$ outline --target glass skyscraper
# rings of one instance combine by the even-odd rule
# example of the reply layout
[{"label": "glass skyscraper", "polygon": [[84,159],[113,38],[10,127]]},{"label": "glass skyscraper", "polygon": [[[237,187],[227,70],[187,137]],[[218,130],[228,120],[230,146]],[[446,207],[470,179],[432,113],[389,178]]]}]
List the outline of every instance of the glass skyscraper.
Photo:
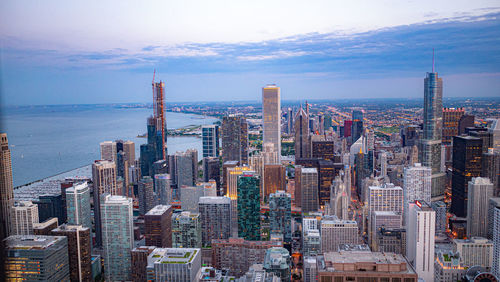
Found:
[{"label": "glass skyscraper", "polygon": [[202,126],[202,135],[203,153],[203,157],[218,157],[219,155],[219,126],[217,125],[204,125],[206,126]]},{"label": "glass skyscraper", "polygon": [[263,130],[263,144],[272,143],[274,147],[274,151],[278,153],[278,162],[280,161],[281,151],[281,113],[280,92],[280,88],[273,84],[272,85],[268,85],[262,88],[262,108]]},{"label": "glass skyscraper", "polygon": [[259,241],[261,237],[260,234],[260,177],[254,173],[248,172],[243,172],[243,174],[238,177],[237,191],[238,191],[237,203],[238,219],[238,236],[250,241]]},{"label": "glass skyscraper", "polygon": [[91,218],[90,195],[90,189],[86,181],[85,183],[78,184],[66,189],[66,196],[67,218],[67,223],[70,225],[82,225],[83,227],[92,228]]}]

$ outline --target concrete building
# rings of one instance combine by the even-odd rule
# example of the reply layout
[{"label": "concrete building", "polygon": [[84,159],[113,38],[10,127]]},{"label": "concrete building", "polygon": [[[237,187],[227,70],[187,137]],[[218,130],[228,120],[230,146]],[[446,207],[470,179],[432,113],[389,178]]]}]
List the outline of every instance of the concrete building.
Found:
[{"label": "concrete building", "polygon": [[292,223],[291,208],[291,195],[283,191],[278,191],[270,195],[269,204],[270,213],[269,211],[270,225],[270,233],[278,233],[282,234],[285,242],[291,242],[292,238],[291,221]]},{"label": "concrete building", "polygon": [[407,225],[407,256],[408,260],[414,267],[419,277],[428,281],[433,281],[434,275],[435,228],[435,213],[427,203],[416,201],[409,204],[409,213]]},{"label": "concrete building", "polygon": [[296,183],[296,195],[300,193],[300,204],[303,213],[314,212],[318,211],[319,207],[318,196],[318,171],[316,168],[312,168],[296,167],[295,175]]},{"label": "concrete building", "polygon": [[306,103],[306,111],[301,107],[297,113],[295,117],[294,125],[295,139],[294,137],[295,143],[295,159],[306,158],[311,158],[311,145],[309,125],[309,118],[308,107]]},{"label": "concrete building", "polygon": [[476,237],[488,237],[488,209],[489,199],[493,197],[493,185],[488,178],[474,177],[468,184],[467,216],[467,238]]},{"label": "concrete building", "polygon": [[454,253],[449,251],[446,252],[442,251],[437,251],[434,270],[435,268],[434,281],[439,282],[458,281],[462,281],[462,276],[466,273],[467,268],[462,265],[460,261],[460,257],[458,253]]},{"label": "concrete building", "polygon": [[103,254],[105,274],[105,279],[110,281],[125,280],[130,279],[130,268],[131,270],[130,252],[134,246],[133,221],[133,208],[132,199],[122,196],[118,196],[107,194],[101,195],[100,207],[102,226]]},{"label": "concrete building", "polygon": [[432,202],[431,206],[434,211],[435,211],[436,215],[436,234],[444,234],[448,228],[447,227],[447,208],[446,204],[442,201],[435,201],[437,202]]},{"label": "concrete building", "polygon": [[[220,172],[221,168],[220,163],[220,159],[217,157],[208,157],[203,159],[202,163],[203,167],[203,181],[208,183],[211,179],[216,181],[217,188],[221,188],[221,174]],[[218,191],[218,195],[222,195],[222,193]]]},{"label": "concrete building", "polygon": [[201,197],[199,201],[199,210],[201,223],[202,237],[202,246],[211,246],[212,239],[228,239],[231,234],[230,220],[231,216],[231,212],[230,208],[231,202],[228,197]]},{"label": "concrete building", "polygon": [[208,157],[219,157],[219,141],[220,137],[219,130],[219,126],[217,125],[205,125],[201,127],[202,131],[202,138],[203,154],[203,158]]},{"label": "concrete building", "polygon": [[253,282],[257,281],[274,282],[278,282],[283,281],[273,273],[269,272],[266,272],[266,271],[263,264],[253,264],[243,276],[236,280],[238,282]]},{"label": "concrete building", "polygon": [[274,145],[274,151],[278,153],[278,162],[280,162],[281,150],[281,107],[280,92],[280,88],[273,84],[274,85],[268,85],[262,88],[262,109],[263,131],[263,144],[269,143]]},{"label": "concrete building", "polygon": [[144,230],[145,242],[146,246],[155,246],[161,248],[167,248],[172,246],[172,223],[171,225],[172,211],[173,209],[171,205],[157,205],[146,213],[144,217]]},{"label": "concrete building", "polygon": [[310,230],[305,230],[303,231],[302,240],[302,252],[304,256],[313,256],[321,253],[321,237],[319,229],[308,229]]},{"label": "concrete building", "polygon": [[496,206],[493,210],[493,240],[492,238],[493,244],[493,258],[492,273],[498,277],[500,277],[500,207]]},{"label": "concrete building", "polygon": [[41,235],[50,236],[52,235],[51,231],[56,228],[58,227],[58,219],[55,217],[47,220],[43,222],[33,224],[33,234],[36,235]]},{"label": "concrete building", "polygon": [[402,228],[378,228],[376,238],[376,243],[374,251],[385,252],[400,254],[406,257],[406,229]]},{"label": "concrete building", "polygon": [[144,215],[152,208],[157,205],[157,201],[158,197],[154,190],[154,184],[153,179],[149,176],[143,176],[139,182],[138,190],[139,206],[139,214]]},{"label": "concrete building", "polygon": [[461,263],[463,266],[469,268],[473,266],[480,266],[490,270],[492,266],[493,256],[493,242],[485,238],[479,237],[473,237],[469,239],[453,239],[453,250],[459,254]]},{"label": "concrete building", "polygon": [[66,236],[46,236],[24,235],[13,235],[4,240],[5,248],[4,258],[5,260],[5,281],[51,281],[55,282],[62,281],[69,281],[70,277],[69,269],[68,250],[68,241]]},{"label": "concrete building", "polygon": [[371,229],[368,234],[369,236],[369,240],[368,242],[372,250],[378,250],[377,244],[378,240],[377,235],[379,234],[378,231],[383,228],[392,229],[398,229],[402,227],[401,222],[401,214],[393,211],[374,211],[370,219],[370,223]]},{"label": "concrete building", "polygon": [[82,225],[83,227],[92,228],[91,216],[90,193],[90,189],[87,182],[83,182],[85,183],[75,184],[71,187],[66,189],[66,198],[67,220],[68,225]]},{"label": "concrete building", "polygon": [[102,235],[101,214],[100,209],[101,205],[100,202],[101,198],[100,195],[107,193],[114,195],[121,195],[118,190],[116,180],[117,176],[116,171],[116,166],[113,162],[105,160],[97,160],[92,165],[92,171],[93,193],[94,213],[94,217],[96,240],[96,246],[102,246]]},{"label": "concrete building", "polygon": [[482,163],[481,168],[482,166],[481,177],[489,178],[493,185],[493,193],[495,197],[500,197],[500,149],[496,150],[492,148],[488,148],[488,152],[482,154]]},{"label": "concrete building", "polygon": [[317,270],[316,257],[307,257],[305,256],[303,260],[303,281],[306,282],[316,282],[317,280]]},{"label": "concrete building", "polygon": [[148,256],[158,247],[150,246],[141,246],[135,248],[131,250],[131,280],[134,282],[138,282],[147,281],[147,274]]},{"label": "concrete building", "polygon": [[171,179],[169,174],[155,174],[154,179],[154,186],[155,192],[157,196],[159,206],[160,205],[170,205],[172,202],[173,198],[171,184]]},{"label": "concrete building", "polygon": [[15,235],[33,235],[33,224],[39,223],[38,206],[30,201],[19,201],[14,204],[11,208],[11,219],[10,221],[11,225],[11,229],[10,234]]},{"label": "concrete building", "polygon": [[500,197],[494,197],[496,198],[491,198],[489,199],[488,210],[488,236],[487,238],[491,240],[493,239],[493,233],[495,218],[495,211],[496,209],[500,209]]},{"label": "concrete building", "polygon": [[104,160],[111,161],[116,163],[117,153],[117,146],[116,142],[110,141],[105,141],[100,143],[100,152],[101,158],[99,159]]},{"label": "concrete building", "polygon": [[[429,203],[431,202],[431,178],[432,172],[430,167],[423,167],[420,163],[416,163],[411,167],[406,167],[404,170],[404,179],[403,177],[404,184],[403,188],[404,194],[404,198],[405,210],[408,210],[409,204],[417,200],[423,201]],[[404,219],[406,221],[405,216]]]},{"label": "concrete building", "polygon": [[278,164],[264,164],[264,172],[263,193],[262,197],[264,202],[268,201],[270,194],[275,193],[280,190],[284,191],[286,188],[286,170],[284,165]]},{"label": "concrete building", "polygon": [[198,212],[198,207],[199,201],[201,197],[208,197],[212,196],[212,197],[217,195],[216,182],[204,182],[202,183],[198,183],[194,186],[181,187],[181,202],[182,210],[189,211],[194,213]]},{"label": "concrete building", "polygon": [[344,244],[358,244],[359,240],[359,232],[358,227],[356,221],[348,220],[340,220],[335,217],[331,218],[324,218],[321,222],[321,226],[320,230],[321,236],[321,253],[330,252],[338,250],[339,245]]},{"label": "concrete building", "polygon": [[275,247],[267,249],[264,261],[263,267],[267,273],[273,273],[283,281],[291,281],[291,258],[289,253],[287,249],[280,247]]},{"label": "concrete building", "polygon": [[13,185],[11,155],[8,143],[7,133],[0,133],[0,226],[0,240],[2,240],[10,234],[10,221],[11,217],[10,214],[11,208],[14,204]]},{"label": "concrete building", "polygon": [[240,116],[225,116],[222,120],[222,155],[223,163],[226,163],[228,161],[238,161],[240,165],[247,164],[248,162],[248,124],[245,118]]},{"label": "concrete building", "polygon": [[175,248],[201,248],[202,244],[202,238],[201,227],[200,214],[196,213],[192,213],[188,211],[184,211],[179,213],[174,213],[172,217],[172,246]]},{"label": "concrete building", "polygon": [[198,273],[201,267],[201,250],[197,248],[157,248],[148,256],[147,273],[147,281],[168,282],[174,282],[195,281]]}]

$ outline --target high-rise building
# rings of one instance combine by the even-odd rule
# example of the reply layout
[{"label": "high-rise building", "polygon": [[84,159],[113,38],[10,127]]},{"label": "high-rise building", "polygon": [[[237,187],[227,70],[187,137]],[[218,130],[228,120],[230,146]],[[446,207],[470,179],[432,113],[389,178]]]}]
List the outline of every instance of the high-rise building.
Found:
[{"label": "high-rise building", "polygon": [[442,134],[442,140],[443,144],[451,144],[452,138],[459,135],[459,123],[462,117],[464,116],[465,112],[464,108],[443,108],[442,121],[443,121]]},{"label": "high-rise building", "polygon": [[333,182],[331,188],[330,196],[330,200],[331,214],[336,216],[340,219],[348,219],[348,214],[349,204],[350,200],[347,186],[345,182],[341,177],[341,175],[347,178],[341,170],[341,174],[337,176]]},{"label": "high-rise building", "polygon": [[111,281],[118,281],[130,279],[130,273],[131,265],[130,252],[134,246],[133,209],[132,199],[122,196],[105,194],[101,196],[100,209],[102,224],[102,238],[103,254],[105,274],[105,279]]},{"label": "high-rise building", "polygon": [[53,217],[57,217],[60,222],[66,222],[67,218],[63,215],[66,214],[64,206],[66,206],[66,204],[63,205],[62,195],[40,195],[36,201],[32,201],[38,206],[38,211],[39,221],[41,222]]},{"label": "high-rise building", "polygon": [[83,182],[85,183],[75,184],[71,187],[66,189],[66,199],[67,217],[67,221],[68,225],[82,225],[83,227],[92,228],[91,216],[90,193],[90,189],[87,182]]},{"label": "high-rise building", "polygon": [[263,132],[263,144],[269,143],[274,145],[274,151],[278,153],[278,162],[280,161],[281,151],[281,107],[280,92],[280,88],[273,84],[274,85],[268,85],[262,88],[262,110]]},{"label": "high-rise building", "polygon": [[316,282],[317,280],[317,264],[316,257],[310,256],[304,256],[303,263],[303,276],[304,282]]},{"label": "high-rise building", "polygon": [[156,206],[158,197],[154,191],[154,185],[153,180],[152,178],[148,176],[144,176],[139,182],[138,190],[139,198],[139,212],[141,215],[145,215],[149,210],[155,206]]},{"label": "high-rise building", "polygon": [[340,220],[335,217],[331,218],[332,219],[324,218],[321,222],[321,226],[320,230],[321,234],[321,252],[328,252],[337,251],[340,244],[358,244],[359,241],[358,228],[356,221],[350,220]]},{"label": "high-rise building", "polygon": [[278,164],[264,164],[264,175],[263,188],[264,194],[261,196],[263,201],[267,202],[269,198],[270,194],[274,193],[277,191],[286,189],[286,170],[284,165]]},{"label": "high-rise building", "polygon": [[109,161],[116,162],[117,154],[117,146],[116,142],[110,141],[105,141],[100,143],[100,150],[101,160],[105,160]]},{"label": "high-rise building", "polygon": [[38,206],[30,201],[19,201],[14,204],[11,208],[11,219],[10,221],[11,225],[10,234],[15,235],[33,235],[33,224],[39,223]]},{"label": "high-rise building", "polygon": [[493,231],[495,219],[495,210],[498,208],[500,208],[500,197],[489,198],[488,211],[488,234],[487,238],[491,240],[493,239]]},{"label": "high-rise building", "polygon": [[188,211],[184,211],[179,213],[174,213],[172,217],[172,246],[175,248],[201,248],[202,242],[201,222],[199,213],[192,213]]},{"label": "high-rise building", "polygon": [[387,184],[379,186],[371,186],[368,188],[369,192],[368,205],[368,218],[372,218],[372,213],[376,211],[392,211],[402,215],[404,210],[403,203],[403,189],[388,182]]},{"label": "high-rise building", "polygon": [[432,202],[431,205],[432,209],[435,211],[436,217],[436,224],[435,231],[436,229],[436,234],[443,234],[446,232],[447,228],[447,208],[446,204],[442,201],[435,201],[437,202]]},{"label": "high-rise building", "polygon": [[174,156],[175,166],[172,168],[175,168],[175,172],[171,170],[170,175],[175,177],[175,182],[177,189],[181,188],[183,185],[188,186],[193,186],[196,182],[195,176],[197,173],[194,168],[197,170],[197,160],[194,159],[193,156],[194,155],[192,150],[187,150],[184,152],[176,152]]},{"label": "high-rise building", "polygon": [[481,164],[482,169],[481,176],[484,177],[489,178],[493,185],[493,195],[496,197],[500,197],[500,150],[496,150],[492,148],[488,148],[488,152],[482,154],[482,166]]},{"label": "high-rise building", "polygon": [[147,276],[148,256],[158,247],[150,246],[142,246],[134,248],[131,252],[131,280],[134,282],[138,282],[147,281]]},{"label": "high-rise building", "polygon": [[309,122],[308,124],[309,117],[308,113],[301,107],[297,113],[295,117],[294,129],[295,135],[295,159],[306,158],[311,158],[311,148],[310,139]]},{"label": "high-rise building", "polygon": [[387,228],[383,227],[378,229],[376,235],[376,242],[374,251],[385,252],[389,252],[399,254],[406,256],[406,229],[402,228]]},{"label": "high-rise building", "polygon": [[237,198],[238,236],[251,241],[259,241],[261,237],[260,206],[260,177],[252,172],[245,172],[238,177],[237,192],[238,190]]},{"label": "high-rise building", "polygon": [[219,126],[217,125],[206,125],[202,126],[202,136],[203,154],[203,158],[208,157],[219,157],[219,141],[220,137],[219,130]]},{"label": "high-rise building", "polygon": [[47,236],[25,235],[14,235],[5,239],[5,253],[1,255],[5,257],[5,281],[70,281],[68,253],[68,239],[64,236]]},{"label": "high-rise building", "polygon": [[[220,159],[217,157],[208,157],[203,159],[202,163],[203,167],[203,182],[207,182],[211,180],[215,180],[216,182],[217,188],[221,187],[220,170],[221,169],[220,164]],[[219,195],[221,195],[220,193],[219,191]]]},{"label": "high-rise building", "polygon": [[435,269],[434,281],[438,282],[455,281],[463,281],[462,278],[466,272],[467,268],[462,265],[459,254],[448,250],[437,250],[436,254]]},{"label": "high-rise building", "polygon": [[51,232],[54,229],[58,227],[58,218],[54,217],[40,223],[33,224],[33,234],[36,235],[43,235],[48,236],[52,235]]},{"label": "high-rise building", "polygon": [[291,281],[291,257],[289,252],[287,249],[280,247],[275,247],[267,249],[265,257],[263,267],[267,273],[273,273],[283,281]]},{"label": "high-rise building", "polygon": [[330,200],[330,192],[332,183],[335,177],[340,171],[340,170],[344,169],[344,165],[340,163],[333,163],[332,161],[320,159],[309,158],[307,159],[302,159],[296,160],[295,164],[298,165],[309,168],[316,168],[318,173],[318,194],[317,198],[319,207],[323,208]]},{"label": "high-rise building", "polygon": [[423,167],[420,163],[416,163],[411,167],[406,167],[404,170],[404,176],[403,180],[404,184],[404,210],[407,211],[408,209],[408,205],[416,200],[420,200],[429,203],[431,202],[431,169],[428,167]]},{"label": "high-rise building", "polygon": [[101,247],[102,243],[102,236],[100,204],[101,197],[100,196],[101,194],[108,193],[112,195],[119,195],[117,189],[116,178],[116,166],[114,162],[103,160],[97,160],[92,165],[93,196],[94,210],[95,233],[96,235],[96,245]]},{"label": "high-rise building", "polygon": [[297,189],[296,195],[300,195],[300,204],[303,213],[314,212],[318,211],[319,207],[318,198],[318,170],[315,168],[296,167],[295,175],[296,181],[296,185]]},{"label": "high-rise building", "polygon": [[318,254],[321,253],[321,236],[319,230],[320,229],[311,229],[309,230],[305,230],[303,231],[302,240],[302,252],[305,257],[308,256],[313,256]]},{"label": "high-rise building", "polygon": [[334,159],[335,151],[335,147],[333,138],[331,136],[321,135],[312,135],[311,138],[311,142],[312,158],[321,158],[325,160],[329,160],[333,161]]},{"label": "high-rise building", "polygon": [[280,162],[280,155],[276,150],[273,144],[271,143],[263,143],[262,146],[262,150],[260,154],[262,155],[264,165],[265,164],[279,164]]},{"label": "high-rise building", "polygon": [[469,239],[453,239],[453,251],[460,253],[460,260],[463,266],[469,268],[475,266],[479,266],[487,268],[488,270],[491,269],[493,257],[493,242],[485,238],[479,237],[472,237]]},{"label": "high-rise building", "polygon": [[10,149],[9,148],[7,134],[5,133],[0,133],[0,240],[2,240],[10,234],[10,208],[14,205],[13,184],[12,172],[11,157]]},{"label": "high-rise building", "polygon": [[269,207],[270,229],[270,233],[278,233],[283,235],[283,240],[290,243],[292,240],[292,236],[291,223],[292,219],[291,212],[291,195],[283,191],[278,191],[270,195],[269,202]]},{"label": "high-rise building", "polygon": [[493,185],[488,178],[475,177],[468,183],[467,218],[467,238],[476,237],[482,237],[486,238],[488,235],[488,208],[489,200],[493,195]]},{"label": "high-rise building", "polygon": [[394,229],[398,229],[402,227],[401,223],[402,221],[401,219],[402,215],[396,212],[392,211],[375,211],[371,213],[370,224],[370,228],[368,235],[369,235],[368,242],[372,250],[379,250],[377,245],[378,241],[377,235],[380,233],[378,231],[383,228]]},{"label": "high-rise building", "polygon": [[[237,237],[238,231],[238,210],[237,206],[238,202],[238,177],[244,173],[251,172],[249,167],[245,166],[234,166],[231,164],[229,164],[231,166],[227,166],[225,171],[226,173],[226,177],[224,181],[226,188],[226,192],[225,196],[229,197],[231,201],[231,232],[232,236]],[[228,165],[226,162],[225,166]]]},{"label": "high-rise building", "polygon": [[420,142],[419,154],[419,159],[423,166],[430,167],[432,171],[432,189],[431,187],[432,197],[440,197],[444,195],[445,179],[445,174],[441,170],[441,153],[442,131],[443,121],[442,92],[443,88],[442,79],[438,77],[438,73],[433,70],[430,74],[429,72],[424,80],[424,111],[423,116],[424,120],[423,125],[423,137]]},{"label": "high-rise building", "polygon": [[228,239],[231,235],[231,229],[230,225],[231,219],[231,200],[227,197],[201,197],[199,200],[199,210],[201,222],[202,238],[202,247],[211,246],[212,239]]},{"label": "high-rise building", "polygon": [[453,140],[452,189],[452,193],[451,212],[459,217],[467,217],[467,206],[468,184],[472,178],[480,176],[481,170],[482,140],[479,138],[468,136],[454,136]]},{"label": "high-rise building", "polygon": [[497,277],[500,277],[500,207],[496,205],[493,209],[493,220],[492,218],[493,224],[493,240],[492,238],[493,244],[493,261],[492,270],[493,274],[497,275]]},{"label": "high-rise building", "polygon": [[172,228],[171,224],[172,212],[172,205],[157,205],[151,209],[145,214],[144,219],[144,233],[146,246],[154,246],[162,248],[167,248],[172,246]]},{"label": "high-rise building", "polygon": [[154,178],[155,184],[154,182],[155,193],[159,202],[160,205],[170,205],[173,199],[171,185],[171,179],[169,174],[155,174]]},{"label": "high-rise building", "polygon": [[[156,144],[156,160],[165,159],[168,153],[167,148],[167,130],[166,117],[165,110],[166,112],[165,103],[165,84],[160,79],[160,82],[155,82],[153,77],[152,87],[153,91],[153,116],[149,118],[153,120],[154,130],[151,135],[148,127],[148,143]],[[155,140],[154,142],[150,142],[150,138]]]},{"label": "high-rise building", "polygon": [[427,281],[433,281],[434,275],[435,238],[435,213],[429,205],[424,202],[416,201],[409,205],[409,213],[407,225],[407,257],[409,261],[415,269],[419,277]]},{"label": "high-rise building", "polygon": [[222,153],[223,163],[230,161],[237,161],[241,164],[248,164],[248,124],[245,118],[240,116],[224,116],[222,122]]},{"label": "high-rise building", "polygon": [[131,165],[134,164],[135,160],[135,143],[132,141],[128,140],[124,142],[123,143],[123,151],[125,154],[125,158],[128,162],[130,166]]},{"label": "high-rise building", "polygon": [[181,281],[197,281],[196,279],[201,267],[201,250],[198,248],[156,248],[148,257],[148,262],[146,270],[147,278],[145,281],[170,281],[174,282]]},{"label": "high-rise building", "polygon": [[358,140],[361,136],[363,132],[363,111],[360,109],[354,109],[352,113],[352,132],[351,130],[352,138],[352,143],[353,143]]},{"label": "high-rise building", "polygon": [[92,281],[91,256],[91,228],[80,226],[82,225],[68,225],[64,224],[52,230],[52,235],[59,236],[66,236],[68,244],[67,246],[68,250],[70,277],[70,281]]}]

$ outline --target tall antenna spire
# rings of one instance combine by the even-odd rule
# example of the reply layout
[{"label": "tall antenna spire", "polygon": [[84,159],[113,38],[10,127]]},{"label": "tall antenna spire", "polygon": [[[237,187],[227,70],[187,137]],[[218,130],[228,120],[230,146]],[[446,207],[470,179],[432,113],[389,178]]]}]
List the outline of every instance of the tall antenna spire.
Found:
[{"label": "tall antenna spire", "polygon": [[435,60],[434,53],[434,49],[433,47],[433,52],[432,67],[432,71],[434,74],[435,66]]}]

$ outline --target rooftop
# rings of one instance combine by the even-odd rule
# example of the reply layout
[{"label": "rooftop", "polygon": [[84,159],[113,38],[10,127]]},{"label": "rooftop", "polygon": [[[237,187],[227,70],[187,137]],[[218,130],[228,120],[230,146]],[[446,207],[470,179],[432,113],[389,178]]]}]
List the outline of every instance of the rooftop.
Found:
[{"label": "rooftop", "polygon": [[46,249],[50,247],[56,243],[66,239],[66,236],[54,236],[32,235],[15,235],[9,237],[5,239],[5,244],[7,249],[14,249],[31,250],[42,249],[40,250]]},{"label": "rooftop", "polygon": [[171,209],[171,205],[157,205],[147,212],[146,215],[161,215],[163,214],[170,209]]},{"label": "rooftop", "polygon": [[210,196],[206,196],[204,197],[200,197],[199,199],[199,203],[202,204],[230,204],[230,198],[224,196],[222,197]]},{"label": "rooftop", "polygon": [[153,267],[154,264],[186,264],[191,262],[197,255],[201,256],[200,249],[194,248],[156,248],[148,257],[148,267]]}]

